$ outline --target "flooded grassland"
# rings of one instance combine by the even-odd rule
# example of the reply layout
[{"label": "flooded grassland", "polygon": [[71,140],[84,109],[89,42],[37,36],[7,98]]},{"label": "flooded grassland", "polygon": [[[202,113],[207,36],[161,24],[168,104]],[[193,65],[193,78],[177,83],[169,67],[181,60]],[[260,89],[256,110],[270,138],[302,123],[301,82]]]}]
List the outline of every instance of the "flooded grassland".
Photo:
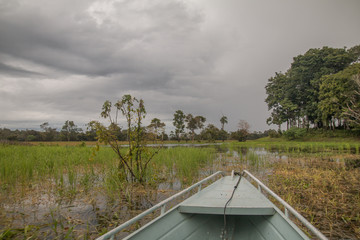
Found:
[{"label": "flooded grassland", "polygon": [[[116,169],[118,161],[110,148],[103,147],[93,156],[93,147],[65,146],[16,146],[4,145],[0,146],[0,239],[92,239],[111,229],[177,192],[218,170],[226,171],[247,169],[260,179],[324,233],[328,237],[333,239],[344,238],[353,239],[360,238],[360,157],[359,152],[360,144],[342,143],[268,143],[248,142],[200,147],[178,147],[162,149],[152,162],[148,172],[146,185],[130,184],[119,178]],[[142,221],[119,234],[120,239],[159,213],[155,213]]]},{"label": "flooded grassland", "polygon": [[187,148],[183,147],[163,149],[152,161],[148,171],[146,185],[130,184],[119,177],[117,169],[118,161],[115,155],[110,148],[103,147],[94,155],[94,148],[70,146],[27,146],[1,145],[0,153],[0,239],[92,239],[166,198],[182,188],[198,180],[199,176],[199,169],[210,163],[216,157],[215,148]]}]

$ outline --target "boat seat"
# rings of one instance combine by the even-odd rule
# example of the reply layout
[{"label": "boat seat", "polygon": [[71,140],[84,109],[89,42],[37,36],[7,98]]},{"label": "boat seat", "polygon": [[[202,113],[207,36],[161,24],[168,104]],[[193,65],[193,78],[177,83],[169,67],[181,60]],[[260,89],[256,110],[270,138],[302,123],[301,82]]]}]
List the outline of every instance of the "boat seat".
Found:
[{"label": "boat seat", "polygon": [[[182,213],[195,214],[224,214],[224,208],[226,203],[230,198],[238,179],[238,176],[235,177],[227,176],[209,186],[202,191],[190,197],[178,206],[178,211]],[[247,179],[243,177],[240,182],[237,189],[236,189],[233,197],[226,209],[226,215],[274,215],[275,213],[274,205],[250,183]]]}]

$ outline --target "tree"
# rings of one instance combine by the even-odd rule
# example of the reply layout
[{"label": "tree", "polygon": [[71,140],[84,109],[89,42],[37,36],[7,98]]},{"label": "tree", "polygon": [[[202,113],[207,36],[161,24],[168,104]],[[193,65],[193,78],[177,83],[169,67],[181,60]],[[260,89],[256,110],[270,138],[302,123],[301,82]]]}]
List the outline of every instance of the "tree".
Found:
[{"label": "tree", "polygon": [[275,124],[280,125],[285,122],[287,123],[287,128],[292,127],[309,127],[311,123],[318,128],[323,127],[323,120],[324,116],[319,105],[320,100],[320,88],[325,75],[331,75],[343,70],[359,58],[360,47],[356,46],[347,51],[345,48],[334,48],[324,47],[320,49],[310,49],[304,54],[294,58],[290,68],[286,73],[275,73],[275,77],[270,78],[266,87],[267,96],[266,100],[269,110],[272,110],[271,116],[267,121],[268,124]]},{"label": "tree", "polygon": [[[142,99],[138,100],[130,95],[124,95],[121,100],[118,100],[114,105],[109,101],[105,101],[102,108],[101,117],[109,121],[109,126],[105,126],[97,121],[91,121],[91,128],[96,129],[98,141],[107,144],[109,144],[118,157],[118,168],[119,176],[130,182],[138,181],[138,182],[143,183],[146,179],[146,171],[149,163],[161,148],[147,148],[145,138],[144,129],[142,126],[142,122],[146,115],[144,103]],[[127,125],[127,131],[128,151],[125,152],[121,150],[121,147],[116,134],[121,129],[118,124],[119,112],[125,117]],[[115,116],[112,116],[112,109],[115,108]]]},{"label": "tree", "polygon": [[221,125],[221,130],[224,130],[224,125],[228,123],[228,118],[226,116],[222,116],[220,119]]},{"label": "tree", "polygon": [[322,127],[322,114],[318,106],[320,85],[322,76],[337,73],[345,68],[353,61],[353,57],[344,49],[339,49],[324,47],[321,49],[311,49],[303,55],[300,55],[294,58],[294,62],[291,64],[290,75],[297,89],[298,101],[298,106],[302,116],[306,117],[306,120],[318,127]]},{"label": "tree", "polygon": [[222,140],[224,142],[227,138],[228,140],[229,135],[227,131],[223,130],[220,130],[219,133],[219,140]]},{"label": "tree", "polygon": [[73,121],[66,120],[62,128],[61,133],[62,137],[68,141],[72,141],[76,140],[78,132],[79,132],[82,130],[76,126]]},{"label": "tree", "polygon": [[171,140],[177,140],[177,138],[174,132],[175,131],[170,131],[169,138]]},{"label": "tree", "polygon": [[348,104],[346,109],[344,113],[344,115],[348,117],[351,122],[357,125],[360,125],[360,71],[358,74],[354,75],[353,75],[352,79],[356,85],[354,92],[350,101],[350,104]]},{"label": "tree", "polygon": [[215,125],[211,124],[209,124],[201,133],[201,137],[202,139],[207,140],[211,142],[214,142],[215,140],[220,138],[220,131]]},{"label": "tree", "polygon": [[180,141],[181,135],[182,134],[184,133],[185,123],[185,119],[186,117],[182,110],[178,110],[174,113],[173,124],[175,128],[175,135],[177,140]]},{"label": "tree", "polygon": [[227,117],[223,115],[220,119],[221,127],[221,132],[220,130],[219,135],[220,141],[221,139],[224,143],[225,139],[227,139],[228,135],[228,134],[224,129],[224,125],[228,123],[228,119]]},{"label": "tree", "polygon": [[195,135],[195,130],[199,129],[201,130],[204,126],[204,124],[206,120],[206,118],[202,116],[198,116],[194,117],[193,116],[192,114],[188,114],[186,117],[185,121],[187,124],[187,128],[191,133],[191,137],[192,141],[194,141]]},{"label": "tree", "polygon": [[195,131],[197,128],[196,121],[192,114],[188,114],[186,117],[185,121],[187,124],[187,128],[191,133],[191,137],[192,141],[194,141]]},{"label": "tree", "polygon": [[95,141],[97,136],[96,131],[97,130],[92,127],[92,123],[91,121],[85,125],[86,127],[86,136],[88,141]]},{"label": "tree", "polygon": [[322,119],[325,126],[335,129],[336,125],[336,119],[338,123],[338,127],[342,127],[342,125],[347,125],[345,121],[349,119],[344,119],[345,116],[351,116],[345,113],[348,112],[348,106],[355,105],[351,103],[357,100],[353,98],[356,93],[357,86],[356,85],[356,80],[354,80],[354,76],[360,72],[360,63],[351,65],[342,71],[335,74],[326,75],[321,78],[321,82],[319,94],[319,107],[322,114]]},{"label": "tree", "polygon": [[49,127],[49,123],[48,122],[44,122],[44,123],[40,125],[40,128],[44,131],[46,131]]},{"label": "tree", "polygon": [[202,116],[196,116],[195,119],[197,128],[201,130],[202,130],[205,124],[206,120],[206,118]]},{"label": "tree", "polygon": [[153,140],[156,141],[161,134],[161,139],[163,142],[165,127],[165,123],[161,122],[161,120],[157,118],[153,118],[151,121],[150,125],[147,127],[152,135],[153,135]]},{"label": "tree", "polygon": [[278,125],[280,130],[281,123],[287,122],[287,128],[295,121],[296,117],[299,113],[298,108],[296,104],[297,100],[297,93],[293,90],[297,88],[295,88],[289,79],[289,75],[281,73],[275,73],[275,77],[271,77],[268,81],[268,83],[265,88],[268,95],[265,101],[268,105],[268,109],[273,110],[270,117],[267,121],[268,124],[274,124]]},{"label": "tree", "polygon": [[360,45],[357,45],[353,47],[348,50],[349,53],[353,61],[352,63],[359,63],[360,61]]},{"label": "tree", "polygon": [[237,140],[243,142],[241,141],[246,141],[246,137],[250,134],[249,133],[250,126],[248,122],[244,120],[240,120],[238,124],[238,129],[237,131],[232,133],[232,138],[236,139]]},{"label": "tree", "polygon": [[54,140],[56,133],[57,135],[56,128],[52,128],[50,127],[48,122],[44,122],[44,123],[40,125],[40,127],[43,131],[42,135],[42,139],[45,141],[50,141]]}]

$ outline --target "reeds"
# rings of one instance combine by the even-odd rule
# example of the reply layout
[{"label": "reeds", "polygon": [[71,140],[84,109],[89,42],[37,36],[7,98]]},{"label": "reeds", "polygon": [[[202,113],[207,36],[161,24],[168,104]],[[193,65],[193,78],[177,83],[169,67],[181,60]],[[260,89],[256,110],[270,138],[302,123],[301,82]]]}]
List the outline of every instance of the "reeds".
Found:
[{"label": "reeds", "polygon": [[196,180],[199,175],[199,169],[212,162],[215,157],[215,148],[199,148],[179,147],[175,147],[162,150],[154,159],[152,163],[152,167],[151,171],[153,176],[155,175],[164,180],[169,178],[177,178],[187,183],[191,183]]}]

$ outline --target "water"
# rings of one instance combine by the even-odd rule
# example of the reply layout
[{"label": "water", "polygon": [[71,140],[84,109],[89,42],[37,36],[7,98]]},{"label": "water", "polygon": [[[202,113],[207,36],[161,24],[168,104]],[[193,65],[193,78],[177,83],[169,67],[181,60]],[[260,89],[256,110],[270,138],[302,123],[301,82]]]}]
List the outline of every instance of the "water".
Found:
[{"label": "water", "polygon": [[[22,239],[25,234],[25,226],[37,226],[33,232],[50,239],[69,233],[72,238],[86,237],[94,238],[104,231],[110,230],[177,192],[189,186],[174,175],[163,181],[144,187],[140,185],[136,186],[126,186],[126,184],[111,196],[107,195],[104,190],[100,189],[95,180],[88,192],[75,190],[75,194],[71,194],[71,188],[67,188],[70,184],[68,175],[64,175],[64,192],[59,195],[58,186],[54,181],[46,181],[30,185],[12,198],[2,196],[0,208],[0,229],[18,228],[21,233],[19,239]],[[267,176],[272,175],[272,164],[280,161],[285,163],[290,161],[289,153],[274,148],[268,149],[257,147],[226,147],[218,144],[205,145],[216,148],[216,159],[199,170],[198,180],[210,175],[217,171],[226,171],[229,175],[232,170],[240,171],[246,169],[266,183]],[[140,222],[138,226],[143,224],[156,215],[152,215]],[[356,160],[347,162],[352,166],[359,166]],[[97,176],[98,181],[102,181],[104,176]],[[119,237],[123,237],[129,233],[122,232]],[[179,145],[169,145],[165,147],[175,147]],[[81,180],[81,174],[76,177]],[[187,147],[194,147],[193,144]],[[205,147],[201,145],[196,147]],[[129,231],[134,230],[132,227]]]}]

